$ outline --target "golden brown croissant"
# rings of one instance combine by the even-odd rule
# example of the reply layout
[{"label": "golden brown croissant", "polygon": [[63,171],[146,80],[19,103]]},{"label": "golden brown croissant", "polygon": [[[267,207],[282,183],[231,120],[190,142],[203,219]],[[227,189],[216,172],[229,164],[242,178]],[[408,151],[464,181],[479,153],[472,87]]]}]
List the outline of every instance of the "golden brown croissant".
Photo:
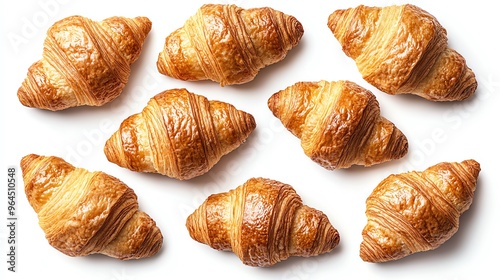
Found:
[{"label": "golden brown croissant", "polygon": [[171,89],[158,94],[151,99],[141,113],[135,114],[124,120],[117,131],[106,141],[104,151],[109,161],[134,171],[159,173],[174,178],[185,180],[204,174],[216,164],[222,156],[232,151],[243,143],[256,126],[253,116],[236,108],[230,104],[218,101],[210,101],[205,97],[189,92],[185,89]]},{"label": "golden brown croissant", "polygon": [[338,245],[340,240],[339,233],[331,224],[327,216],[320,211],[304,205],[300,197],[291,186],[277,181],[263,178],[252,178],[232,191],[212,195],[208,197],[204,203],[187,218],[186,225],[191,236],[195,240],[218,250],[231,250],[241,259],[244,264],[252,266],[271,266],[291,256],[309,257],[329,252]]},{"label": "golden brown croissant", "polygon": [[135,259],[149,257],[154,255],[162,248],[163,237],[154,220],[144,212],[138,210],[137,197],[133,190],[118,179],[102,172],[90,172],[82,168],[76,168],[59,157],[30,154],[22,158],[21,165],[27,198],[30,204],[38,215],[40,226],[43,230],[50,245],[65,254],[72,256],[84,256],[97,253],[120,259]]},{"label": "golden brown croissant", "polygon": [[276,63],[284,59],[289,50],[297,45],[303,34],[303,28],[300,22],[294,17],[267,7],[263,8],[243,9],[234,5],[204,4],[196,13],[187,20],[184,26],[176,30],[166,38],[164,48],[158,57],[157,66],[160,73],[182,80],[212,80],[218,82],[221,86],[246,83],[254,79],[260,69],[268,65]]},{"label": "golden brown croissant", "polygon": [[366,262],[384,262],[400,259],[414,253],[435,249],[454,235],[458,229],[460,215],[468,209],[472,202],[480,169],[479,163],[474,160],[466,160],[462,162],[445,162],[434,165],[421,172],[410,172],[387,177],[376,187],[366,201],[366,209],[367,223],[362,232],[363,240],[360,246],[360,257]]},{"label": "golden brown croissant", "polygon": [[97,22],[81,16],[71,16],[58,21],[49,29],[44,43],[43,58],[30,66],[26,77],[18,91],[18,98],[24,106],[51,110],[54,111],[82,105],[100,106],[114,99],[119,96],[126,84],[130,75],[130,65],[137,60],[141,52],[143,44],[152,26],[151,21],[145,17],[137,17],[133,19],[122,17],[113,17]]},{"label": "golden brown croissant", "polygon": [[285,127],[301,140],[302,147],[306,155],[325,168],[330,170],[350,167],[354,165],[361,165],[368,166],[403,157],[407,153],[408,143],[404,134],[391,122],[380,116],[380,110],[378,102],[373,93],[350,81],[341,81],[333,82],[322,81],[318,82],[299,82],[280,91],[271,96],[268,101],[268,106],[275,116],[281,120]]},{"label": "golden brown croissant", "polygon": [[345,54],[354,59],[359,70],[365,80],[382,91],[391,94],[412,93],[432,101],[445,101],[464,100],[473,94],[477,87],[475,76],[462,56],[454,50],[448,47],[446,30],[442,27],[435,17],[420,8],[409,4],[400,6],[376,7],[361,6],[344,10],[337,10],[329,16],[328,25],[339,42]]}]

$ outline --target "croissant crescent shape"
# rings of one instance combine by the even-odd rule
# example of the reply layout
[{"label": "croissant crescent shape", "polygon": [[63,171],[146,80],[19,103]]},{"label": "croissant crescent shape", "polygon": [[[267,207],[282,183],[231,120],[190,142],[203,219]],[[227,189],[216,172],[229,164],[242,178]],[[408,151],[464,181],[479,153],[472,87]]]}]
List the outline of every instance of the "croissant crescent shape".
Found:
[{"label": "croissant crescent shape", "polygon": [[414,5],[407,4],[402,6],[370,7],[361,5],[354,8],[334,11],[328,18],[328,26],[336,37],[346,55],[354,59],[359,70],[365,80],[382,91],[391,94],[411,93],[433,101],[453,101],[466,99],[474,93],[477,87],[477,83],[473,72],[467,65],[462,55],[448,47],[446,30],[442,27],[434,16]]},{"label": "croissant crescent shape", "polygon": [[152,26],[151,21],[145,17],[128,18],[122,17],[113,17],[97,22],[81,16],[71,16],[57,22],[49,28],[44,44],[43,58],[30,66],[26,77],[18,91],[18,97],[21,103],[25,106],[55,111],[81,105],[100,106],[111,101],[120,95],[129,79],[131,64],[137,60],[141,52],[143,44]]},{"label": "croissant crescent shape", "polygon": [[256,126],[255,120],[251,114],[237,109],[232,105],[221,101],[210,101],[205,97],[189,92],[185,89],[171,89],[158,94],[151,99],[141,113],[130,116],[122,122],[119,129],[106,142],[104,151],[109,161],[134,171],[159,173],[174,178],[185,180],[204,174],[216,164],[222,156],[232,151],[243,143]]},{"label": "croissant crescent shape", "polygon": [[120,259],[137,259],[153,256],[162,248],[163,237],[154,220],[144,212],[138,209],[137,197],[133,190],[118,179],[102,172],[91,172],[82,168],[77,168],[58,157],[31,154],[22,158],[21,165],[27,198],[30,204],[38,215],[40,226],[43,230],[50,245],[65,254],[71,256],[84,256],[97,253]]},{"label": "croissant crescent shape", "polygon": [[254,79],[260,69],[268,65],[276,63],[284,59],[289,50],[296,46],[304,33],[301,23],[294,17],[268,7],[263,8],[243,9],[234,5],[205,4],[192,16],[185,22],[184,26],[176,30],[166,37],[163,51],[158,56],[157,67],[160,73],[179,79],[192,81],[209,79],[218,82],[221,86],[246,83]]},{"label": "croissant crescent shape", "polygon": [[292,256],[310,257],[329,252],[337,246],[340,240],[338,232],[331,224],[326,215],[320,211],[302,204],[300,197],[291,186],[274,180],[262,178],[251,178],[242,185],[230,191],[209,196],[204,203],[187,218],[186,225],[190,235],[195,240],[218,250],[232,250],[246,265],[263,267],[273,265]]},{"label": "croissant crescent shape", "polygon": [[436,249],[455,234],[459,226],[459,218],[470,206],[473,200],[477,180],[480,170],[480,164],[474,160],[467,160],[460,162],[445,162],[434,165],[421,172],[409,172],[390,176],[381,181],[366,200],[366,209],[367,223],[362,232],[363,240],[360,246],[360,257],[366,262],[385,262],[400,259],[414,253]]},{"label": "croissant crescent shape", "polygon": [[299,82],[280,91],[271,96],[268,101],[268,106],[275,116],[280,119],[285,127],[301,140],[302,147],[306,155],[325,168],[330,170],[350,167],[354,165],[361,165],[368,166],[403,157],[407,153],[408,147],[407,137],[392,123],[380,115],[380,110],[378,102],[373,93],[350,81],[341,81],[333,82],[322,81],[318,82]]}]

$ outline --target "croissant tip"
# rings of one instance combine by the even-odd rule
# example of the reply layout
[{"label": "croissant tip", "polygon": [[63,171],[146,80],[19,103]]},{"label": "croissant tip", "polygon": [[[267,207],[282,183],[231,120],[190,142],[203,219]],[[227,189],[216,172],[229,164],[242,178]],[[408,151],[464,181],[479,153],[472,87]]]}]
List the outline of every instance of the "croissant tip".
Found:
[{"label": "croissant tip", "polygon": [[210,244],[210,240],[209,240],[207,235],[203,234],[204,233],[203,228],[206,227],[205,220],[206,216],[202,214],[204,208],[203,204],[187,217],[185,225],[191,238],[196,241],[203,244]]},{"label": "croissant tip", "polygon": [[138,22],[143,29],[144,34],[145,33],[149,33],[152,28],[152,22],[148,17],[142,16],[141,16],[133,18]]},{"label": "croissant tip", "polygon": [[20,162],[21,169],[23,169],[24,170],[29,163],[39,158],[40,156],[36,154],[29,154],[27,155],[22,157],[21,161]]},{"label": "croissant tip", "polygon": [[338,22],[341,17],[345,12],[346,10],[339,9],[332,12],[328,17],[327,25],[330,29],[333,32],[336,28]]},{"label": "croissant tip", "polygon": [[329,241],[327,244],[325,252],[329,252],[331,251],[339,245],[340,241],[340,235],[338,231],[330,224],[328,231]]},{"label": "croissant tip", "polygon": [[248,124],[249,130],[250,132],[254,130],[255,130],[255,129],[257,125],[255,119],[252,114],[247,113],[246,118],[246,123]]},{"label": "croissant tip", "polygon": [[480,164],[480,163],[473,159],[469,159],[461,162],[462,165],[476,178],[477,178],[481,169]]},{"label": "croissant tip", "polygon": [[368,262],[375,263],[380,261],[376,259],[372,251],[365,240],[363,240],[360,245],[360,249],[359,254],[360,258],[365,262]]},{"label": "croissant tip", "polygon": [[150,238],[154,241],[148,246],[148,247],[144,255],[139,257],[142,258],[151,257],[155,255],[160,251],[163,246],[164,240],[163,235],[160,230],[158,226],[154,222],[154,226],[151,230]]},{"label": "croissant tip", "polygon": [[275,106],[278,92],[275,92],[277,93],[272,94],[269,98],[267,102],[268,107],[272,110],[274,107]]},{"label": "croissant tip", "polygon": [[267,103],[268,107],[273,114],[274,116],[279,117],[278,112],[280,105],[279,107],[280,93],[282,91],[279,91],[275,93],[268,99]]},{"label": "croissant tip", "polygon": [[122,152],[121,147],[122,147],[121,140],[119,133],[119,131],[117,131],[106,141],[103,150],[107,160],[110,162],[115,163],[121,166],[123,166],[121,152]]},{"label": "croissant tip", "polygon": [[398,129],[396,128],[398,131],[398,138],[400,142],[399,149],[399,153],[397,153],[397,155],[395,159],[398,159],[403,157],[408,153],[409,145],[408,140],[405,134]]},{"label": "croissant tip", "polygon": [[297,45],[302,37],[303,37],[304,32],[304,28],[302,24],[297,18],[293,17],[293,27],[294,35],[296,36],[292,36],[297,40],[294,40],[293,45]]},{"label": "croissant tip", "polygon": [[476,81],[474,73],[469,68],[469,75],[468,73],[469,78],[468,78],[471,82],[466,86],[462,92],[461,97],[462,95],[462,100],[465,100],[469,98],[474,94],[477,89],[478,85],[477,81]]},{"label": "croissant tip", "polygon": [[363,239],[360,245],[359,254],[360,258],[365,262],[374,263],[380,263],[392,261],[400,259],[407,255],[403,253],[392,254],[384,251],[384,249],[374,240],[368,235],[363,234]]}]

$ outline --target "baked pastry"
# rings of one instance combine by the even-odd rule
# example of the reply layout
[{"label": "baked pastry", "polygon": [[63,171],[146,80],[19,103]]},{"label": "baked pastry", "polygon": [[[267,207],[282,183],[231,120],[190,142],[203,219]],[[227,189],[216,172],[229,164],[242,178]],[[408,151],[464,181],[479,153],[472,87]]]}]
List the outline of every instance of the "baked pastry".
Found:
[{"label": "baked pastry", "polygon": [[457,232],[459,225],[459,218],[470,206],[473,200],[477,180],[480,170],[480,164],[474,160],[466,160],[461,162],[443,162],[430,167],[422,172],[409,172],[390,176],[381,181],[366,200],[366,209],[367,223],[362,232],[363,240],[360,246],[360,257],[366,262],[385,262],[400,259],[414,253],[435,249],[445,242]]},{"label": "baked pastry", "polygon": [[137,197],[133,190],[118,179],[102,172],[91,172],[82,168],[77,168],[58,157],[31,154],[22,158],[21,163],[26,196],[30,204],[38,215],[40,226],[43,230],[50,245],[65,254],[71,256],[85,256],[91,254],[102,254],[123,260],[145,258],[155,255],[161,248],[163,243],[163,237],[154,220],[144,212],[138,209]]},{"label": "baked pastry", "polygon": [[134,171],[159,173],[174,178],[185,180],[204,174],[216,164],[222,156],[232,151],[242,144],[255,128],[256,124],[252,115],[237,109],[233,105],[219,101],[210,101],[203,96],[188,92],[186,89],[171,89],[158,94],[151,99],[141,113],[135,114],[129,117],[122,122],[119,129],[107,140],[104,149],[107,159],[111,162]]},{"label": "baked pastry", "polygon": [[334,11],[328,18],[328,26],[338,40],[345,54],[355,60],[358,69],[365,80],[380,90],[389,94],[411,93],[433,101],[453,101],[466,99],[474,93],[477,87],[477,83],[473,72],[467,65],[462,55],[448,47],[447,33],[434,16],[414,5],[408,4],[400,6],[370,7],[361,5],[354,8]]},{"label": "baked pastry", "polygon": [[166,37],[163,51],[159,54],[157,64],[159,72],[177,79],[190,81],[205,80],[217,81],[221,86],[246,83],[254,79],[260,69],[268,65],[276,63],[284,59],[289,50],[298,44],[304,32],[301,23],[294,17],[268,7],[261,8],[245,9],[233,5],[215,4],[204,4],[185,22],[184,26],[176,30]]},{"label": "baked pastry", "polygon": [[276,93],[269,98],[268,105],[273,114],[277,117],[290,132],[301,140],[302,147],[306,155],[325,168],[330,170],[350,167],[354,165],[370,166],[376,164],[403,157],[407,153],[408,147],[407,138],[394,124],[380,115],[379,104],[374,94],[354,83],[349,81],[338,81],[334,82],[320,81],[318,82],[299,82]]},{"label": "baked pastry", "polygon": [[217,250],[232,250],[241,260],[245,265],[264,267],[273,265],[292,256],[310,257],[329,252],[337,246],[340,240],[339,233],[331,224],[327,216],[320,211],[304,205],[300,197],[291,186],[277,181],[263,178],[251,178],[242,185],[233,190],[209,196],[202,205],[187,218],[186,225],[191,237],[198,242],[206,244]]},{"label": "baked pastry", "polygon": [[24,106],[50,110],[55,111],[81,105],[100,106],[114,99],[120,95],[130,76],[130,65],[137,60],[141,52],[143,44],[152,26],[151,21],[145,17],[128,18],[122,17],[111,17],[99,22],[80,16],[70,16],[57,22],[49,28],[44,44],[43,58],[30,66],[26,77],[18,91],[18,98]]}]

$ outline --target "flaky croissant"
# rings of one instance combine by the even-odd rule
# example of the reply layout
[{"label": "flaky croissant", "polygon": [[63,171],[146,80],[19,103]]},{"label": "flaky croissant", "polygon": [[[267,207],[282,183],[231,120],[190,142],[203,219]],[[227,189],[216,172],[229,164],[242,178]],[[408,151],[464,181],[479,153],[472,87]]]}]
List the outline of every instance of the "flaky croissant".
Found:
[{"label": "flaky croissant", "polygon": [[113,17],[97,22],[81,16],[71,16],[57,22],[49,28],[44,44],[43,58],[30,66],[26,77],[18,91],[18,98],[24,106],[50,110],[55,111],[81,105],[100,106],[118,97],[127,83],[131,72],[130,65],[137,60],[141,52],[143,44],[152,26],[151,21],[145,17],[137,17],[133,19],[122,17]]},{"label": "flaky croissant", "polygon": [[260,69],[268,65],[276,63],[284,59],[289,50],[296,46],[304,33],[301,23],[294,17],[268,7],[263,8],[243,9],[234,5],[212,4],[206,4],[200,7],[195,15],[191,16],[182,27],[174,31],[166,38],[163,51],[158,56],[157,67],[160,73],[182,80],[212,80],[218,82],[221,86],[246,83],[254,79]]},{"label": "flaky croissant", "polygon": [[245,265],[264,267],[273,265],[292,256],[310,257],[329,252],[337,246],[340,240],[339,233],[331,224],[327,216],[320,211],[304,205],[300,197],[291,186],[277,181],[263,178],[251,178],[242,185],[230,191],[209,196],[202,205],[187,218],[186,225],[190,235],[195,240],[218,250],[232,250],[241,260]]},{"label": "flaky croissant", "polygon": [[137,197],[133,190],[118,179],[102,172],[91,172],[81,168],[76,168],[59,157],[30,154],[22,158],[21,163],[26,196],[30,204],[38,215],[40,226],[43,230],[50,245],[65,254],[71,256],[84,256],[97,253],[120,259],[137,259],[153,256],[161,249],[163,242],[163,237],[154,220],[144,212],[138,210]]},{"label": "flaky croissant", "polygon": [[255,120],[251,114],[237,109],[232,105],[221,101],[210,101],[205,97],[189,92],[185,89],[171,89],[158,94],[151,99],[141,113],[135,114],[129,117],[122,122],[119,129],[106,141],[104,151],[109,161],[134,171],[159,173],[174,178],[185,180],[204,174],[216,164],[222,156],[232,151],[244,142],[256,126]]},{"label": "flaky croissant", "polygon": [[365,80],[382,91],[391,94],[411,93],[433,101],[450,101],[463,100],[471,96],[475,92],[477,85],[474,73],[467,65],[462,55],[447,46],[447,33],[434,16],[414,5],[407,4],[402,6],[370,7],[361,5],[357,7],[343,10],[336,10],[328,17],[328,26],[338,40],[345,54],[355,60],[358,69]]},{"label": "flaky croissant", "polygon": [[445,162],[434,165],[421,172],[409,172],[390,176],[381,181],[366,200],[366,209],[367,223],[362,232],[363,240],[360,246],[360,257],[366,262],[385,262],[400,259],[414,253],[435,249],[454,235],[459,228],[459,216],[469,208],[473,200],[477,180],[480,170],[480,164],[474,160],[467,160],[460,162]]},{"label": "flaky croissant", "polygon": [[407,137],[392,123],[380,115],[379,104],[373,93],[350,81],[340,81],[334,82],[321,81],[317,82],[299,82],[280,91],[271,96],[268,101],[269,108],[288,130],[300,139],[302,147],[306,155],[325,168],[330,170],[350,167],[354,165],[368,166],[403,157],[407,153],[408,147]]}]

